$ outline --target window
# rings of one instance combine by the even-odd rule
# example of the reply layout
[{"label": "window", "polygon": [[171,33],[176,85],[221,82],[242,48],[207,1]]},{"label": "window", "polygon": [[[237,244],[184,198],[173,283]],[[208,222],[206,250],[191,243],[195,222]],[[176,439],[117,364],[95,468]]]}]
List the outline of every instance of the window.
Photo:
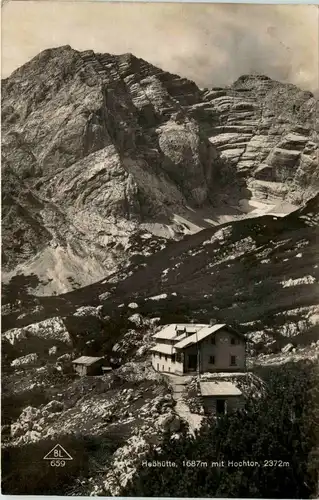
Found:
[{"label": "window", "polygon": [[167,355],[165,355],[165,361],[167,361]]},{"label": "window", "polygon": [[237,345],[239,342],[237,338],[233,337],[231,339],[231,344],[233,345]]},{"label": "window", "polygon": [[160,353],[159,355],[159,359],[161,359],[162,358],[162,354]]},{"label": "window", "polygon": [[209,364],[215,364],[215,356],[210,356],[209,359]]},{"label": "window", "polygon": [[172,363],[176,363],[175,362],[176,355],[174,353],[172,356]]},{"label": "window", "polygon": [[177,353],[176,356],[176,360],[177,362],[181,362],[182,360],[181,353]]},{"label": "window", "polygon": [[232,366],[236,366],[237,362],[236,364],[236,356],[232,355],[230,357],[230,365]]},{"label": "window", "polygon": [[216,339],[214,335],[211,339],[211,343],[212,345],[216,345]]}]

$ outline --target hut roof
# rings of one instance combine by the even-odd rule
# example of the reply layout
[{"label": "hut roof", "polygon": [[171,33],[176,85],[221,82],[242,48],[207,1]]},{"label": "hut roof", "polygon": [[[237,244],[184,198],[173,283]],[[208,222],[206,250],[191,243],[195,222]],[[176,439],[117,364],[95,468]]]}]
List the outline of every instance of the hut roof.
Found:
[{"label": "hut roof", "polygon": [[234,384],[230,382],[218,381],[204,381],[199,383],[202,396],[239,396],[243,394]]},{"label": "hut roof", "polygon": [[82,356],[71,362],[75,364],[80,364],[88,366],[93,364],[98,361],[99,361],[104,358],[102,357],[96,357],[86,356]]}]

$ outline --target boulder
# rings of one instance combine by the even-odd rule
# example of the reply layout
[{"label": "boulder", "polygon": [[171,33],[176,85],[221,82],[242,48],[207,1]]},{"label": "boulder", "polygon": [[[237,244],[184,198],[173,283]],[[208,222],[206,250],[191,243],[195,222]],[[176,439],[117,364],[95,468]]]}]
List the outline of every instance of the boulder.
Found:
[{"label": "boulder", "polygon": [[291,343],[288,344],[281,349],[282,354],[283,353],[287,353],[291,351],[292,351],[292,350],[294,347],[295,346]]},{"label": "boulder", "polygon": [[131,315],[128,319],[137,326],[141,326],[143,323],[143,318],[141,314],[136,313],[132,315]]},{"label": "boulder", "polygon": [[10,430],[11,436],[13,439],[16,438],[23,436],[25,434],[26,430],[23,425],[22,425],[19,423],[15,423],[11,425],[11,429]]},{"label": "boulder", "polygon": [[179,435],[181,434],[175,433],[171,435],[171,439],[174,440],[179,440],[181,436]]},{"label": "boulder", "polygon": [[30,430],[18,439],[17,444],[20,445],[36,442],[40,440],[42,436],[41,435],[38,431]]},{"label": "boulder", "polygon": [[20,357],[12,361],[11,364],[12,367],[23,366],[30,365],[34,365],[37,363],[38,359],[38,355],[36,353],[32,353],[25,356]]},{"label": "boulder", "polygon": [[160,317],[154,317],[155,318],[151,318],[149,321],[149,322],[151,325],[155,325],[159,323],[161,319]]},{"label": "boulder", "polygon": [[14,345],[21,343],[25,343],[25,340],[30,337],[38,337],[41,339],[57,341],[63,342],[67,344],[72,344],[71,338],[63,322],[62,318],[58,317],[54,317],[20,328],[16,328],[9,330],[5,332],[4,337],[8,339],[11,344]]},{"label": "boulder", "polygon": [[62,402],[56,400],[52,400],[46,405],[44,409],[49,412],[51,413],[55,413],[60,412],[64,409],[64,406]]},{"label": "boulder", "polygon": [[100,318],[102,315],[102,310],[103,306],[94,307],[92,306],[83,306],[79,308],[78,308],[74,314],[74,316],[78,317],[89,316],[94,316],[98,318]]},{"label": "boulder", "polygon": [[175,432],[179,430],[181,424],[180,420],[178,416],[172,413],[169,413],[161,415],[157,418],[156,424],[157,428],[164,431]]},{"label": "boulder", "polygon": [[133,302],[133,303],[128,304],[128,307],[131,309],[137,309],[139,307],[138,304]]},{"label": "boulder", "polygon": [[66,362],[71,361],[72,357],[70,353],[65,353],[67,354],[62,355],[59,357],[57,359],[58,362]]}]

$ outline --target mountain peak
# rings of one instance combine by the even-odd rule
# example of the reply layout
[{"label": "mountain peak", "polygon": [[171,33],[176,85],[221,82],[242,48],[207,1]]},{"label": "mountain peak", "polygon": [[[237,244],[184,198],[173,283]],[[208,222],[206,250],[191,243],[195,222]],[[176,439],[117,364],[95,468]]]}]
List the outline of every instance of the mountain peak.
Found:
[{"label": "mountain peak", "polygon": [[232,88],[237,89],[245,89],[261,87],[264,88],[269,88],[279,82],[273,80],[269,77],[265,75],[255,73],[257,74],[249,74],[241,75],[231,86]]},{"label": "mountain peak", "polygon": [[[250,211],[249,198],[266,212],[278,205],[278,198],[298,203],[308,197],[318,184],[316,136],[313,126],[315,109],[310,97],[295,87],[275,82],[263,75],[242,75],[232,87],[201,91],[193,82],[162,70],[130,53],[118,55],[96,53],[92,50],[79,52],[67,45],[45,50],[15,72],[3,82],[2,101],[2,165],[19,179],[19,183],[12,182],[12,177],[4,176],[6,192],[10,192],[13,202],[31,215],[14,223],[9,207],[3,225],[7,227],[7,267],[10,271],[18,264],[48,270],[47,259],[53,268],[62,270],[55,283],[63,283],[57,290],[66,290],[67,269],[89,269],[80,284],[106,274],[132,252],[131,237],[134,232],[146,227],[157,236],[174,239],[224,221],[246,216],[238,205],[241,199]],[[21,250],[13,253],[10,241],[15,241],[15,228],[23,233]],[[30,239],[36,221],[47,230],[45,242],[38,234]],[[90,266],[82,265],[81,255],[90,255]],[[116,245],[131,249],[124,252],[118,251]],[[228,200],[227,206],[220,200]]]}]

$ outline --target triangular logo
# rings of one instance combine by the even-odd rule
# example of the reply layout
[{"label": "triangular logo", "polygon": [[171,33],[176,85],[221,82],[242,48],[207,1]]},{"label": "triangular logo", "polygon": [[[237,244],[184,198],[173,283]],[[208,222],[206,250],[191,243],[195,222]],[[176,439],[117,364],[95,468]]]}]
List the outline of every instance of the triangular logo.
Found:
[{"label": "triangular logo", "polygon": [[42,459],[47,460],[60,460],[58,459],[67,460],[73,460],[73,459],[67,451],[59,444],[58,444],[53,448],[52,448],[48,454]]}]

